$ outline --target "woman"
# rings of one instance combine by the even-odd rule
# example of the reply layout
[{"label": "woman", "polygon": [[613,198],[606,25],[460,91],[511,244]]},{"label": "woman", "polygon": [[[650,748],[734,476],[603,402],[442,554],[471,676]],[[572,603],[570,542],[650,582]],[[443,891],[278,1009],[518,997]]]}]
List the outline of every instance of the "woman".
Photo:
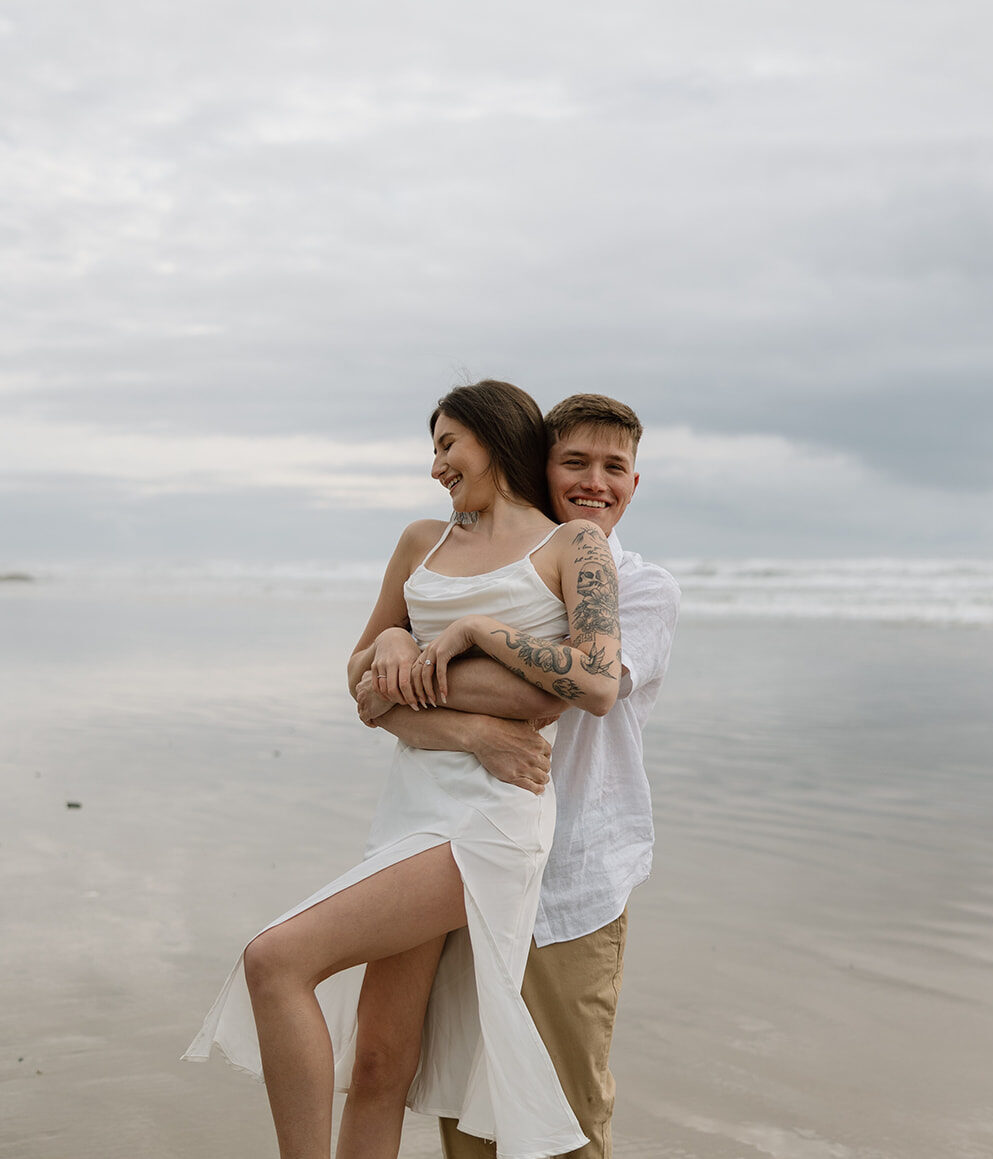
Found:
[{"label": "woman", "polygon": [[[494,779],[468,754],[414,750],[400,744],[361,864],[274,922],[248,945],[185,1058],[206,1058],[214,1041],[237,1067],[264,1073],[282,1159],[327,1159],[330,1152],[332,1088],[349,1090],[338,1140],[337,1159],[397,1156],[405,1101],[416,1110],[460,1119],[461,1130],[496,1141],[501,1159],[531,1159],[571,1151],[586,1143],[519,993],[541,880],[554,826],[554,793],[535,795]],[[471,648],[480,649],[536,685],[579,707],[602,715],[616,699],[620,661],[616,574],[602,531],[582,521],[558,527],[546,516],[545,439],[540,410],[530,397],[510,384],[487,381],[451,391],[429,421],[435,449],[433,474],[452,495],[454,522],[419,521],[405,530],[387,569],[378,601],[348,666],[352,688],[369,667],[383,690],[425,705],[446,700],[448,661]]]}]

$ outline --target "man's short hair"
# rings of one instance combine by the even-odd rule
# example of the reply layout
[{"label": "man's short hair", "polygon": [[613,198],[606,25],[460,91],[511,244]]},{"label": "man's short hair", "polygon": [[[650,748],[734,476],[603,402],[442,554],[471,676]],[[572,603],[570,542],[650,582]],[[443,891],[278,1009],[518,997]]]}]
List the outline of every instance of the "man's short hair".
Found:
[{"label": "man's short hair", "polygon": [[605,395],[588,393],[571,395],[552,407],[544,418],[550,446],[580,427],[591,427],[597,429],[619,429],[627,433],[631,439],[632,453],[636,453],[643,431],[643,427],[636,414],[629,406]]}]

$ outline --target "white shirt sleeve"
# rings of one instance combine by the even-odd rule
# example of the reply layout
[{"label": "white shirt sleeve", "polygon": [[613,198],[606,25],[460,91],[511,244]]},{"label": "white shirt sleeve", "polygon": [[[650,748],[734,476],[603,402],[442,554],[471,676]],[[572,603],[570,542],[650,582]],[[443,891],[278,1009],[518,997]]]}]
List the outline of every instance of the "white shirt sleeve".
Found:
[{"label": "white shirt sleeve", "polygon": [[680,593],[678,585],[670,574],[656,565],[642,564],[626,583],[622,581],[620,591],[620,607],[621,645],[623,671],[619,696],[626,697],[638,687],[662,678],[667,670],[678,613]]}]

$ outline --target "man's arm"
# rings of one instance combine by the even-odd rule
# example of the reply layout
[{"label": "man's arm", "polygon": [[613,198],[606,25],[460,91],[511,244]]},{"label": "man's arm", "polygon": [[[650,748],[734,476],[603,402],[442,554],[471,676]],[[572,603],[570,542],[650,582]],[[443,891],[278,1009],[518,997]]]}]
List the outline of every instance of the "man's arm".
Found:
[{"label": "man's arm", "polygon": [[394,707],[375,719],[375,726],[383,728],[410,746],[430,750],[471,752],[490,774],[505,782],[540,795],[549,779],[551,746],[530,724],[522,720],[503,719],[480,713],[463,712],[441,708],[419,713],[404,705]]},{"label": "man's arm", "polygon": [[450,669],[448,697],[446,707],[466,713],[477,713],[517,720],[530,720],[547,717],[558,717],[567,706],[558,696],[540,689],[512,672],[501,663],[489,657],[470,657],[453,663]]},{"label": "man's arm", "polygon": [[[538,688],[514,674],[499,662],[488,657],[469,657],[453,661],[450,667],[447,707],[465,713],[477,713],[517,720],[529,720],[556,717],[565,709],[565,704],[559,697]],[[377,711],[359,713],[367,724],[386,709],[386,701],[400,702],[383,695]],[[352,695],[358,699],[358,679],[351,687]]]},{"label": "man's arm", "polygon": [[620,690],[620,697],[628,697],[636,687],[664,679],[668,665],[678,616],[680,593],[678,585],[670,574],[656,565],[642,564],[635,573],[628,575],[620,608],[620,618],[624,642],[622,658],[623,669]]},{"label": "man's arm", "polygon": [[417,711],[405,705],[390,705],[378,693],[368,671],[353,688],[362,720],[374,727],[381,727],[412,747],[434,750],[470,752],[496,778],[540,795],[549,777],[551,747],[528,722],[535,720],[549,721],[558,717],[566,707],[560,698],[535,687],[489,657],[470,657],[454,661],[450,670],[448,707]]}]

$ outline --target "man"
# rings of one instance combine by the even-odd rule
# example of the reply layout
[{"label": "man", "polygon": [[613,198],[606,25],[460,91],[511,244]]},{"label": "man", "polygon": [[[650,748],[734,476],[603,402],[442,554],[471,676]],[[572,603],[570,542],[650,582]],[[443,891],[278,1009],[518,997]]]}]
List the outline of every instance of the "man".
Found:
[{"label": "man", "polygon": [[[553,512],[562,523],[579,518],[596,522],[606,534],[618,572],[623,669],[619,699],[606,717],[576,710],[562,714],[550,761],[558,808],[553,846],[544,874],[535,931],[522,993],[589,1144],[570,1154],[570,1159],[610,1159],[614,1084],[608,1061],[622,971],[629,893],[649,875],[654,837],[649,786],[643,763],[642,732],[658,694],[667,666],[678,610],[679,588],[668,572],[621,548],[615,529],[639,485],[634,460],[643,428],[632,409],[604,395],[580,394],[563,400],[546,415],[550,444],[547,475]],[[415,747],[472,751],[493,776],[540,792],[547,778],[547,746],[525,719],[560,713],[564,705],[487,659],[467,659],[451,668],[448,702],[450,708],[418,713],[399,706],[374,721]],[[454,1120],[441,1121],[445,1159],[495,1159],[494,1145],[459,1131]]]}]

